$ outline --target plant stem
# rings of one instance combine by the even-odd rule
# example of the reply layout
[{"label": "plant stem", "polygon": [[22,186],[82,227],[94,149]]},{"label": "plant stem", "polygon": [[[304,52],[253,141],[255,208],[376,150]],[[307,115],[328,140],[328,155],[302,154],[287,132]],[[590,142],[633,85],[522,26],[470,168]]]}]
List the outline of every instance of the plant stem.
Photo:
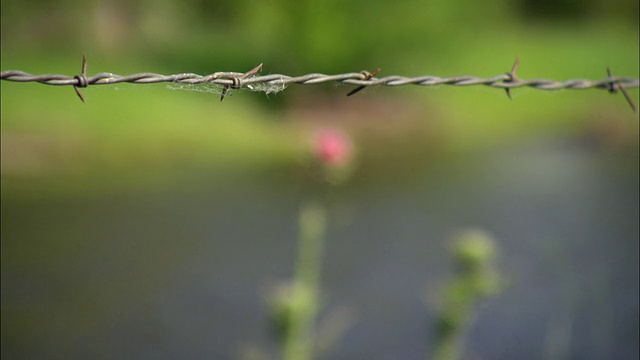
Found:
[{"label": "plant stem", "polygon": [[309,203],[301,208],[299,219],[299,229],[298,252],[295,267],[291,308],[291,316],[290,331],[284,342],[283,359],[288,360],[309,360],[313,358],[314,346],[314,325],[318,310],[320,274],[322,262],[326,221],[325,209],[317,203]]}]

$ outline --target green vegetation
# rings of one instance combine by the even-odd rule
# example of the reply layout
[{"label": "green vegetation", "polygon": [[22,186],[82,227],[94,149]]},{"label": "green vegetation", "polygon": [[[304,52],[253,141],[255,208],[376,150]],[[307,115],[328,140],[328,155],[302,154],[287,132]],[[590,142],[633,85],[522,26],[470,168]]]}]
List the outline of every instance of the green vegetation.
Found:
[{"label": "green vegetation", "polygon": [[[310,359],[331,349],[351,324],[351,315],[341,307],[325,314],[321,279],[325,239],[344,218],[334,222],[331,202],[342,195],[381,183],[394,189],[426,168],[436,185],[465,180],[467,189],[494,179],[490,170],[479,180],[468,173],[474,154],[511,144],[551,139],[579,139],[612,152],[631,149],[633,154],[609,165],[637,168],[638,120],[620,94],[613,96],[602,90],[554,92],[515,88],[512,101],[499,89],[480,87],[370,87],[352,97],[344,96],[354,87],[332,84],[292,86],[275,95],[233,90],[221,104],[217,88],[198,87],[199,92],[177,90],[166,84],[91,86],[82,90],[88,102],[82,104],[71,88],[1,81],[2,207],[15,215],[3,232],[3,277],[8,273],[7,292],[21,294],[23,275],[37,290],[51,278],[64,284],[45,315],[41,305],[52,301],[48,292],[24,305],[19,296],[8,300],[3,335],[19,349],[25,344],[54,348],[68,345],[70,331],[57,331],[60,323],[97,340],[110,323],[129,313],[102,311],[101,302],[134,313],[148,304],[140,301],[153,287],[171,279],[176,270],[219,243],[225,255],[224,240],[237,228],[256,227],[243,235],[260,233],[271,224],[246,222],[244,205],[228,204],[225,196],[210,198],[221,207],[208,209],[170,203],[165,217],[156,217],[146,211],[156,206],[155,200],[131,211],[128,202],[115,217],[108,202],[82,218],[84,207],[63,211],[76,197],[85,200],[120,195],[180,192],[223,192],[242,181],[262,184],[275,175],[279,187],[313,200],[300,208],[297,259],[280,266],[293,270],[290,278],[270,299],[272,321],[285,359]],[[62,1],[2,1],[1,69],[73,75],[80,72],[82,54],[87,53],[89,75],[101,72],[124,74],[146,72],[207,74],[219,71],[245,71],[263,62],[263,74],[339,73],[382,68],[380,75],[493,76],[509,71],[517,55],[521,58],[519,78],[601,79],[610,65],[615,75],[638,77],[638,2],[497,0],[371,1],[366,2],[281,0],[271,1]],[[479,302],[500,292],[502,283],[494,266],[496,252],[494,240],[482,232],[463,233],[452,252],[457,272],[443,293],[432,354],[437,359],[458,359],[464,349],[463,338]],[[344,133],[349,146],[330,146],[314,159],[313,136],[328,128]],[[270,214],[287,207],[268,202],[269,184],[247,194]],[[475,218],[458,219],[461,204],[443,204],[441,211],[455,218],[443,226],[456,227]],[[264,239],[257,235],[241,244],[247,253],[266,253]],[[573,314],[560,314],[552,335],[564,332]],[[214,217],[223,213],[238,222],[224,231]],[[237,267],[264,266],[232,261],[230,274],[220,275],[235,281]],[[524,174],[558,170],[557,166],[513,170]],[[64,200],[36,215],[34,210],[52,198]],[[143,224],[137,231],[118,229],[124,220]],[[357,152],[347,165],[332,167],[342,161],[339,152]],[[549,341],[550,354],[571,340]],[[432,163],[454,165],[440,174]],[[405,236],[404,230],[393,229],[387,234]],[[628,90],[638,105],[638,89]],[[171,326],[163,322],[155,327],[165,330]],[[471,199],[490,203],[488,196]],[[436,197],[419,201],[441,201]]]},{"label": "green vegetation", "polygon": [[455,246],[452,250],[452,255],[456,270],[455,276],[450,282],[442,297],[440,309],[435,326],[435,349],[432,358],[438,360],[453,360],[462,358],[464,333],[470,324],[476,307],[481,300],[494,296],[499,293],[502,280],[495,269],[496,242],[492,237],[481,231],[474,230],[465,232],[454,239]]},{"label": "green vegetation", "polygon": [[[630,0],[604,9],[592,0],[580,11],[558,12],[559,16],[547,16],[550,12],[530,10],[528,2],[495,2],[439,1],[427,3],[371,1],[366,9],[355,3],[328,1],[323,3],[279,1],[267,4],[182,2],[121,2],[109,3],[68,1],[46,6],[36,1],[2,3],[2,70],[18,69],[34,73],[78,74],[82,52],[88,53],[89,74],[106,71],[122,74],[150,71],[159,73],[241,71],[265,62],[263,73],[300,74],[310,72],[334,73],[382,67],[382,75],[464,75],[490,76],[506,72],[517,55],[521,56],[520,78],[543,77],[557,79],[605,77],[607,64],[619,75],[638,76],[638,43],[637,20],[630,15],[638,4]],[[574,136],[597,130],[602,118],[629,135],[622,142],[637,144],[636,124],[621,95],[614,97],[597,90],[552,92],[524,89],[514,91],[515,99],[510,102],[498,88],[422,88],[414,87],[370,89],[351,99],[343,96],[351,87],[330,85],[294,86],[268,98],[259,93],[237,92],[221,104],[216,94],[168,90],[165,84],[92,87],[84,90],[88,104],[82,105],[69,88],[2,82],[3,195],[17,195],[25,187],[45,193],[103,192],[109,189],[146,188],[153,182],[164,188],[176,182],[176,177],[188,172],[221,173],[235,169],[268,169],[296,165],[310,127],[323,126],[329,119],[361,135],[358,140],[367,146],[380,147],[380,140],[393,144],[412,138],[411,146],[389,146],[415,155],[437,147],[441,150],[466,151],[542,135]],[[357,115],[380,101],[386,101],[408,113]],[[320,116],[300,116],[304,104],[313,104],[310,114],[328,113]],[[397,137],[374,139],[371,133],[396,133]],[[637,89],[630,92],[637,99]]]}]

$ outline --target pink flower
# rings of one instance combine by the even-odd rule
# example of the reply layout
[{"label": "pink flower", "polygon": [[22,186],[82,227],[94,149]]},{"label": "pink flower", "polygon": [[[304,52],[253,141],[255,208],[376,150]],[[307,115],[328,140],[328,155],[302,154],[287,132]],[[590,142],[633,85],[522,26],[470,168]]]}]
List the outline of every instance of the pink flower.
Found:
[{"label": "pink flower", "polygon": [[350,141],[345,134],[336,129],[325,129],[317,134],[315,140],[315,152],[321,162],[328,166],[342,166],[347,164],[351,158],[352,154],[352,146]]}]

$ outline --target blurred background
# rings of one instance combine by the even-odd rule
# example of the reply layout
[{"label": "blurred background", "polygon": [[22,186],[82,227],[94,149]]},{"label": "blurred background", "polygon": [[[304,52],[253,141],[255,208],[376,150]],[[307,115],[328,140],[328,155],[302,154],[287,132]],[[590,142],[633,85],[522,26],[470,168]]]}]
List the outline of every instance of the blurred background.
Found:
[{"label": "blurred background", "polygon": [[[88,102],[83,105],[71,88],[2,81],[2,243],[2,359],[171,358],[278,359],[278,344],[270,330],[266,297],[273,285],[293,276],[300,206],[313,198],[326,206],[328,218],[321,285],[321,314],[348,308],[350,325],[322,359],[426,359],[434,347],[435,304],[451,275],[450,239],[467,228],[480,229],[494,237],[498,251],[497,267],[508,283],[501,293],[482,303],[465,333],[463,357],[478,359],[637,359],[639,355],[639,263],[638,119],[621,96],[597,90],[551,92],[525,88],[514,90],[512,102],[501,89],[478,87],[378,87],[347,97],[352,85],[293,85],[276,94],[235,90],[220,104],[219,88],[203,86],[180,89],[163,84],[91,86],[82,90]],[[242,72],[264,63],[262,74],[344,73],[383,68],[379,75],[489,76],[507,73],[519,54],[521,78],[602,79],[609,65],[614,75],[638,77],[638,2],[634,0],[403,1],[283,1],[2,0],[1,69],[72,75],[80,73],[82,54],[87,53],[89,74]],[[354,155],[348,177],[339,186],[319,181],[314,169],[312,135],[325,128],[337,129],[351,139]],[[628,90],[638,105],[638,89]]]}]

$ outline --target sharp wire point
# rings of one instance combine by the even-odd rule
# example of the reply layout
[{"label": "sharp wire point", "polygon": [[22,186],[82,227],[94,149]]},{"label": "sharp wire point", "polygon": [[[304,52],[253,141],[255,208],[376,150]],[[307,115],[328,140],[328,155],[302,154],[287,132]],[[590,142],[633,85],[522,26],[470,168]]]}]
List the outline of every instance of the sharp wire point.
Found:
[{"label": "sharp wire point", "polygon": [[[636,113],[637,109],[635,104],[633,100],[626,90],[625,86],[616,81],[617,82],[610,82],[609,85],[609,92],[613,94],[618,93],[618,89],[623,95],[634,113]],[[613,75],[609,65],[608,67],[607,65],[607,73],[610,79],[613,79]]]},{"label": "sharp wire point", "polygon": [[87,70],[87,60],[86,53],[83,53],[82,68],[82,74],[86,76]]},{"label": "sharp wire point", "polygon": [[[517,81],[517,79],[516,72],[519,66],[520,58],[520,56],[518,55],[512,67],[511,71],[506,74],[510,77],[509,78],[506,82],[513,82]],[[513,100],[511,92],[511,88],[507,87],[505,90],[506,94],[510,100]]]},{"label": "sharp wire point", "polygon": [[224,97],[225,97],[229,87],[228,85],[224,85],[221,95],[220,101],[221,103],[224,99]]},{"label": "sharp wire point", "polygon": [[80,90],[81,87],[87,87],[88,85],[86,76],[87,72],[87,60],[86,53],[83,53],[81,72],[81,74],[74,77],[77,81],[76,85],[74,85],[74,89],[76,93],[83,103],[86,103],[85,98],[81,91]]},{"label": "sharp wire point", "polygon": [[80,91],[78,87],[74,87],[74,89],[76,93],[83,103],[86,103],[84,96],[81,91]]},{"label": "sharp wire point", "polygon": [[632,109],[632,110],[635,114],[637,111],[636,105],[635,104],[623,85],[619,84],[618,85],[618,86],[621,92],[622,92],[628,103]]},{"label": "sharp wire point", "polygon": [[511,71],[511,72],[514,76],[519,66],[520,61],[520,57],[519,55],[517,56]]},{"label": "sharp wire point", "polygon": [[[232,77],[233,82],[233,86],[232,87],[236,88],[236,85],[238,88],[242,86],[240,84],[241,80],[246,79],[254,75],[260,71],[262,69],[263,63],[260,63],[259,65],[247,72],[238,77]],[[221,95],[220,103],[224,100],[230,86],[228,85],[224,85]]]},{"label": "sharp wire point", "polygon": [[260,63],[259,65],[243,75],[241,78],[245,79],[255,74],[260,71],[263,65],[263,63]]},{"label": "sharp wire point", "polygon": [[[377,69],[370,73],[367,72],[366,75],[363,71],[364,77],[363,81],[364,80],[369,80],[374,77],[377,73],[381,71],[381,68],[377,68]],[[347,96],[351,96],[362,90],[366,87],[366,85],[362,85],[354,89],[347,94]]]}]

